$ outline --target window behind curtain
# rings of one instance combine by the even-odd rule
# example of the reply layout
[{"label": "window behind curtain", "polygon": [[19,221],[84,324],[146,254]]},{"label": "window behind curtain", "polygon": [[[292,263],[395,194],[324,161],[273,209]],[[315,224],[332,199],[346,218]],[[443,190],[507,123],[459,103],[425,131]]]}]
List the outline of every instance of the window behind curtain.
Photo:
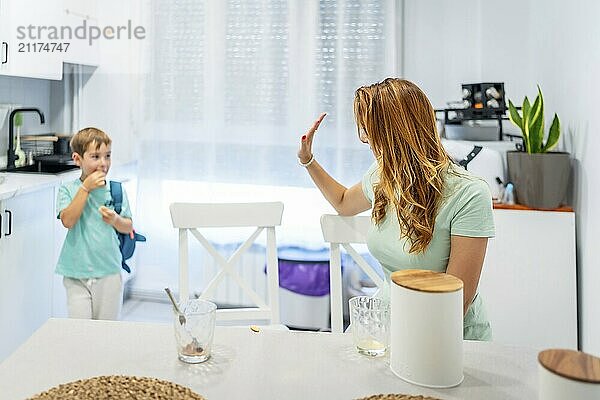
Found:
[{"label": "window behind curtain", "polygon": [[146,117],[155,120],[170,120],[180,115],[191,121],[201,121],[203,117],[204,98],[203,94],[204,78],[203,74],[205,62],[204,45],[205,9],[203,1],[187,0],[167,1],[161,0],[152,2],[154,9],[152,15],[151,75],[146,84],[151,95],[146,98],[147,106],[147,113]]},{"label": "window behind curtain", "polygon": [[[162,176],[202,180],[311,186],[311,182],[296,167],[295,152],[299,138],[320,112],[329,113],[315,141],[315,153],[321,162],[342,180],[355,180],[372,160],[371,152],[357,141],[352,111],[353,93],[358,86],[375,82],[391,75],[398,75],[396,54],[400,41],[396,32],[397,0],[302,0],[233,0],[219,1],[197,0],[157,0],[152,2],[153,38],[148,58],[151,66],[146,85],[146,117],[149,123],[140,162],[151,170],[159,169]],[[227,161],[238,157],[241,162],[234,165]]]},{"label": "window behind curtain", "polygon": [[287,0],[274,0],[270,1],[252,0],[248,1],[228,0],[226,11],[224,77],[225,101],[223,105],[225,112],[225,121],[228,126],[248,125],[261,126],[285,126],[288,116],[288,100],[290,95],[288,84],[289,70],[288,66],[289,58],[289,32]]},{"label": "window behind curtain", "polygon": [[[177,244],[171,227],[168,207],[171,201],[257,201],[262,199],[259,194],[247,199],[243,194],[254,193],[253,189],[242,189],[223,196],[221,184],[252,185],[270,185],[268,190],[278,199],[285,200],[284,224],[293,227],[294,209],[309,209],[316,213],[330,210],[315,189],[306,171],[297,164],[296,152],[301,136],[321,112],[329,113],[315,139],[314,152],[317,159],[335,178],[347,186],[358,182],[374,159],[370,149],[358,140],[352,113],[353,94],[357,87],[398,75],[399,36],[397,32],[398,0],[152,0],[151,5],[149,49],[146,55],[149,71],[144,87],[145,127],[140,150],[140,180],[137,219],[143,222],[143,230],[153,241],[141,251],[141,264],[174,264]],[[304,215],[305,223],[318,230],[318,216]],[[277,192],[277,187],[294,187],[301,190],[286,198],[288,192]],[[318,196],[318,200],[305,198],[302,193]],[[313,241],[321,237],[318,232],[310,234]],[[214,183],[208,190],[206,182]]]}]

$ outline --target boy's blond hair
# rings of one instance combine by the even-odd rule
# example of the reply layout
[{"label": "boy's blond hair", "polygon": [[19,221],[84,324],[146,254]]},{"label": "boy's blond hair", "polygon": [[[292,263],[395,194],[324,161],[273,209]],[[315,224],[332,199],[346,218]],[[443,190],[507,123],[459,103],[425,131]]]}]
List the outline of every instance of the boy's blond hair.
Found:
[{"label": "boy's blond hair", "polygon": [[90,145],[95,145],[96,151],[103,143],[107,146],[111,144],[112,140],[106,133],[101,130],[97,128],[91,127],[86,128],[82,129],[73,136],[70,142],[70,145],[72,152],[77,153],[82,157],[87,150]]}]

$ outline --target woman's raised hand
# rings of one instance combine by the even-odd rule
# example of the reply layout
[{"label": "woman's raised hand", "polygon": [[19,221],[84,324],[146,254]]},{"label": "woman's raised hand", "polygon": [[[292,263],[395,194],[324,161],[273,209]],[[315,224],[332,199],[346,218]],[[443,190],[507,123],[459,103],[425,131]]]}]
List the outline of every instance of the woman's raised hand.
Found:
[{"label": "woman's raised hand", "polygon": [[309,163],[313,159],[312,146],[313,138],[319,126],[326,115],[326,113],[322,113],[315,121],[305,135],[302,136],[301,140],[300,147],[297,154],[300,162],[303,164]]}]

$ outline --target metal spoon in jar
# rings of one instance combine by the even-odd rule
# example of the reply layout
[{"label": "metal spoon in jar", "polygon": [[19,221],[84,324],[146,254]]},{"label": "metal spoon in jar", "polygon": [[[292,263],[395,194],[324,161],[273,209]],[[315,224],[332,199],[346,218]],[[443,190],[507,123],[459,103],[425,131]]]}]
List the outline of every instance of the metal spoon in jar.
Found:
[{"label": "metal spoon in jar", "polygon": [[178,315],[180,325],[182,325],[186,324],[186,319],[185,315],[181,312],[178,306],[170,289],[169,288],[165,288],[165,290],[174,308]]}]

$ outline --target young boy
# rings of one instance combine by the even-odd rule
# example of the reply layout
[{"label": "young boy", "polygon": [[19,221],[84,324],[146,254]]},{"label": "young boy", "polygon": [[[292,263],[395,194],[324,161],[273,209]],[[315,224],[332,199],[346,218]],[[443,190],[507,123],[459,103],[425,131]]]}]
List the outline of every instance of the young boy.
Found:
[{"label": "young boy", "polygon": [[57,207],[58,217],[68,231],[55,272],[64,276],[63,282],[67,292],[68,312],[70,318],[105,319],[118,319],[122,302],[121,256],[118,238],[114,229],[122,233],[128,233],[132,231],[131,213],[127,196],[124,189],[121,216],[112,209],[113,204],[109,186],[105,180],[111,164],[111,138],[99,129],[90,127],[81,130],[71,139],[72,158],[81,170],[81,177],[60,187],[57,199]]}]

